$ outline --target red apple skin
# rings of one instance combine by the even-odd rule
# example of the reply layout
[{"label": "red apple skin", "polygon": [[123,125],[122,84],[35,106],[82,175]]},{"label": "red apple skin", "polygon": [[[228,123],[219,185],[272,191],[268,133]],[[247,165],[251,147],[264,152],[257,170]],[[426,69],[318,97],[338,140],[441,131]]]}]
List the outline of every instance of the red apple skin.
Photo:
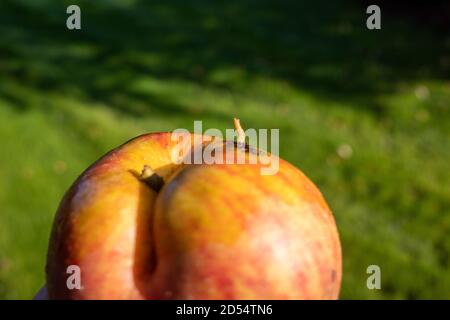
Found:
[{"label": "red apple skin", "polygon": [[[58,209],[50,239],[47,262],[47,282],[49,297],[53,299],[338,299],[341,282],[341,248],[335,221],[319,190],[300,170],[280,159],[279,170],[275,175],[264,176],[260,174],[261,164],[174,165],[171,161],[171,153],[176,143],[171,141],[171,133],[155,133],[138,137],[105,155],[82,174],[65,195]],[[138,179],[138,175],[144,165],[148,165],[167,181],[159,194]],[[69,265],[80,266],[82,290],[68,289],[66,283],[69,276],[66,272]]]}]

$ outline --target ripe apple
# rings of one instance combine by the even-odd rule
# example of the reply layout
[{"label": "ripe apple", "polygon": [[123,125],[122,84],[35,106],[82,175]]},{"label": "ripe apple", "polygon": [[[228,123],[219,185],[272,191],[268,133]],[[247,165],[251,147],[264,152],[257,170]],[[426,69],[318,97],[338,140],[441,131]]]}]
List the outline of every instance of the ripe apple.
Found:
[{"label": "ripe apple", "polygon": [[[46,273],[49,298],[57,299],[338,299],[341,281],[341,247],[334,218],[319,190],[302,172],[287,162],[280,159],[278,172],[273,175],[260,175],[261,164],[175,164],[170,157],[176,144],[171,138],[171,132],[142,135],[111,151],[88,168],[74,183],[63,198],[56,215],[49,245]],[[68,266],[78,266],[81,271],[81,286],[80,290],[67,288]],[[233,152],[249,153],[251,149],[232,144]],[[204,148],[205,144],[193,142],[191,148]],[[212,143],[218,143],[210,137],[200,137]],[[198,135],[192,134],[192,141],[198,141]]]}]

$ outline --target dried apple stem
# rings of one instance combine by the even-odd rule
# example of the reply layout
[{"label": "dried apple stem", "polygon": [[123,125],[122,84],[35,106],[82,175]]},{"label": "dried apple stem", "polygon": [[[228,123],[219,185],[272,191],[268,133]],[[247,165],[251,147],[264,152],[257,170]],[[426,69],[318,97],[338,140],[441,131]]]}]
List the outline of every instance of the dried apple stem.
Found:
[{"label": "dried apple stem", "polygon": [[148,165],[144,165],[144,166],[141,173],[139,177],[140,180],[145,183],[156,192],[159,192],[162,187],[163,187],[164,183],[164,182],[163,178],[155,173],[153,169],[149,166]]},{"label": "dried apple stem", "polygon": [[140,178],[142,180],[144,180],[148,178],[154,174],[156,174],[155,173],[151,167],[147,165],[144,165],[144,166],[141,173]]},{"label": "dried apple stem", "polygon": [[240,123],[240,121],[238,118],[234,118],[234,123],[235,129],[237,133],[237,143],[240,147],[241,146],[245,145],[245,133]]}]

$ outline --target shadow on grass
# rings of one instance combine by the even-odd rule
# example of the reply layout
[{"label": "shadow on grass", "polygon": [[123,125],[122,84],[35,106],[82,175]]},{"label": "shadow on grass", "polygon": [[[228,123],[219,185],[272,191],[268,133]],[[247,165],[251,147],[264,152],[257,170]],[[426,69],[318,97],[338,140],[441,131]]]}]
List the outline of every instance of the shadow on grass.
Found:
[{"label": "shadow on grass", "polygon": [[[55,91],[84,99],[99,101],[135,117],[150,111],[166,115],[188,115],[192,110],[169,93],[162,93],[155,89],[137,90],[134,86],[136,79],[155,78],[163,80],[184,81],[214,88],[244,92],[256,77],[280,80],[328,101],[349,102],[350,106],[364,108],[375,114],[383,114],[383,108],[373,97],[380,94],[388,93],[400,83],[432,78],[445,79],[449,72],[448,35],[443,28],[409,19],[394,10],[383,14],[383,30],[370,31],[365,28],[367,1],[342,1],[332,4],[328,1],[267,1],[245,0],[240,2],[195,0],[188,3],[180,0],[162,1],[77,1],[65,2],[4,0],[0,6],[0,51],[2,82],[0,86],[0,96],[19,109],[28,105],[22,101],[29,90],[42,93]],[[82,31],[70,31],[65,28],[66,6],[76,2],[82,9]],[[222,118],[226,116],[210,109],[202,116]],[[450,6],[440,4],[445,10]],[[227,75],[220,77],[222,70]]]}]

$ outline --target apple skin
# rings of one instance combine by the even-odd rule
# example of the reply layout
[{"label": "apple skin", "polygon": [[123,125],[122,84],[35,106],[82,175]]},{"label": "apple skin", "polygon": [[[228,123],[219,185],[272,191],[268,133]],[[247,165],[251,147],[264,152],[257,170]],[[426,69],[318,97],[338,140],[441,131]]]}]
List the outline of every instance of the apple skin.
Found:
[{"label": "apple skin", "polygon": [[[171,163],[171,153],[176,143],[171,140],[171,133],[154,133],[138,137],[111,151],[87,169],[75,182],[65,195],[57,211],[49,244],[46,271],[48,292],[50,299],[338,299],[341,282],[341,248],[335,221],[319,190],[302,172],[287,162],[280,159],[279,170],[275,175],[264,176],[260,174],[261,164],[219,164],[179,165]],[[138,176],[144,165],[148,165],[166,181],[164,186],[158,193],[141,181]],[[69,276],[66,271],[71,264],[81,268],[81,290],[68,289],[66,283]]]}]

